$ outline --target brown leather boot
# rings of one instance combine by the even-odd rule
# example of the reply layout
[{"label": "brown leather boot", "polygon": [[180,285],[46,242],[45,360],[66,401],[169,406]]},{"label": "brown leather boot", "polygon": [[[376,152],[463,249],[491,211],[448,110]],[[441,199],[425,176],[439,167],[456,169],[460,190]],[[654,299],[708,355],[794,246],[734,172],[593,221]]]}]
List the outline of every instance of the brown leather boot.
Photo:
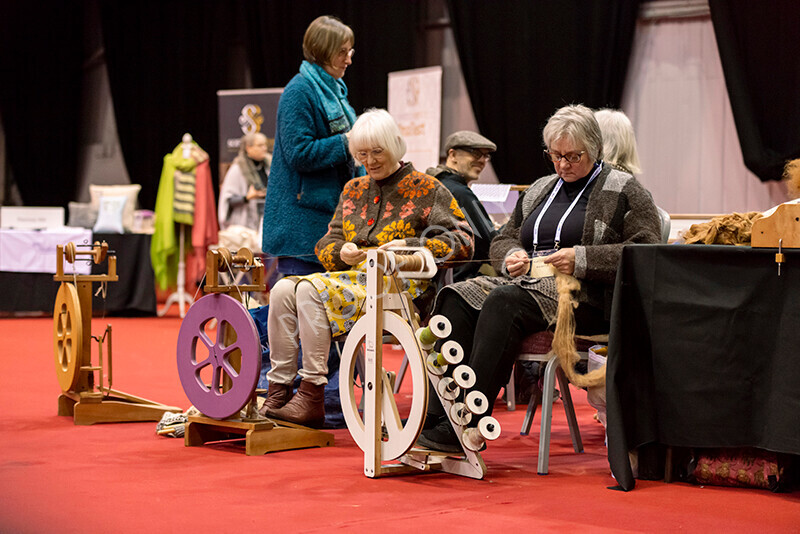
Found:
[{"label": "brown leather boot", "polygon": [[266,415],[276,419],[317,428],[321,427],[324,421],[325,412],[324,407],[324,385],[314,385],[304,380],[300,384],[300,385],[294,397],[281,408],[272,410],[267,410]]},{"label": "brown leather boot", "polygon": [[269,382],[268,393],[264,403],[259,410],[260,415],[266,415],[268,411],[276,410],[284,406],[293,397],[293,388],[291,384],[287,385]]}]

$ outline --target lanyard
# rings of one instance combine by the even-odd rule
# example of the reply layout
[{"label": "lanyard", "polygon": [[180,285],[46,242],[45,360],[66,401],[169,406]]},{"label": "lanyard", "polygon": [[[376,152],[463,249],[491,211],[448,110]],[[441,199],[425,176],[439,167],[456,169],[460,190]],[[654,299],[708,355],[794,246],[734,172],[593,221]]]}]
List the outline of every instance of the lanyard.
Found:
[{"label": "lanyard", "polygon": [[[563,224],[582,196],[585,191],[602,169],[602,164],[599,163],[584,187],[572,202],[559,221],[556,231],[554,241],[556,250],[559,249],[559,245],[560,241]],[[535,251],[538,245],[539,226],[543,216],[550,206],[558,193],[563,183],[563,178],[559,179],[538,216],[535,222],[533,232],[533,250]]]}]

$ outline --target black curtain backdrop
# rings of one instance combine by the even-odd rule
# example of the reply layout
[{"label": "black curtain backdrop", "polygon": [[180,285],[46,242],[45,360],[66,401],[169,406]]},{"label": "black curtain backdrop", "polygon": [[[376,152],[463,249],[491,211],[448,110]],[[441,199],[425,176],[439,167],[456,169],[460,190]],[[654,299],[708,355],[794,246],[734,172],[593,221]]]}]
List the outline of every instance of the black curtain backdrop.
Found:
[{"label": "black curtain backdrop", "polygon": [[580,103],[592,107],[619,107],[633,40],[639,0],[561,0],[557,1],[501,0],[478,2],[467,0],[448,0],[448,7],[464,75],[479,129],[499,146],[492,161],[500,182],[526,184],[554,171],[552,165],[545,163],[541,155],[542,144],[541,131],[550,115],[562,105]]},{"label": "black curtain backdrop", "polygon": [[763,181],[780,180],[785,161],[800,157],[800,60],[798,56],[798,44],[800,33],[800,6],[796,0],[769,0],[757,2],[746,0],[709,0],[711,16],[740,144],[746,166]]},{"label": "black curtain backdrop", "polygon": [[83,46],[83,4],[79,2],[46,1],[4,2],[0,16],[0,108],[6,140],[7,158],[25,205],[48,206],[65,206],[76,196],[79,143]]},{"label": "black curtain backdrop", "polygon": [[312,0],[272,0],[248,4],[247,26],[248,30],[247,49],[252,79],[254,87],[284,87],[298,71],[303,58],[302,49],[303,35],[310,22],[320,15],[336,16],[353,29],[355,38],[353,63],[343,78],[348,87],[350,102],[358,114],[371,107],[387,107],[388,77],[389,72],[423,67],[417,60],[422,54],[424,39],[421,26],[424,3],[420,1],[384,2],[360,2],[356,0],[332,0],[324,2]]},{"label": "black curtain backdrop", "polygon": [[218,137],[217,90],[239,88],[230,86],[228,74],[241,6],[240,2],[173,0],[157,2],[120,2],[116,0],[102,0],[101,12],[106,60],[120,143],[131,182],[143,185],[139,198],[140,206],[150,209],[154,207],[164,155],[171,152],[181,141],[183,134],[188,132],[199,145],[209,153],[213,176],[218,162]]}]

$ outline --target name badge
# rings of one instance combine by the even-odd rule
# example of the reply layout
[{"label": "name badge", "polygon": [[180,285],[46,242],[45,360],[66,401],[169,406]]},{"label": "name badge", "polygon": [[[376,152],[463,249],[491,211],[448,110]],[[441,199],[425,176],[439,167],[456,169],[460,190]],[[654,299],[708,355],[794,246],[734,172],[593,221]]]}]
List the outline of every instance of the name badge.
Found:
[{"label": "name badge", "polygon": [[545,263],[544,261],[546,257],[554,253],[558,249],[547,249],[549,250],[534,251],[530,259],[530,267],[529,276],[536,278],[552,277],[556,275],[556,269],[550,264]]}]

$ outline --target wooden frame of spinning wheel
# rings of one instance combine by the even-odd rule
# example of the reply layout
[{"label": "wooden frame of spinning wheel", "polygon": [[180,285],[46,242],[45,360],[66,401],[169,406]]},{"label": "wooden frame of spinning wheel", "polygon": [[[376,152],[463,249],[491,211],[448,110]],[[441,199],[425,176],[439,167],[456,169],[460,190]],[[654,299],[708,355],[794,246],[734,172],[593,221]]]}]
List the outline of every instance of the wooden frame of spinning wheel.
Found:
[{"label": "wooden frame of spinning wheel", "polygon": [[[92,286],[93,282],[118,282],[116,271],[116,254],[108,254],[108,243],[95,243],[85,250],[71,242],[66,245],[57,245],[57,264],[54,280],[61,283],[54,310],[54,349],[58,376],[62,391],[58,398],[58,415],[72,416],[76,425],[90,425],[96,423],[149,421],[159,421],[165,412],[182,412],[180,408],[166,405],[111,388],[112,367],[111,328],[109,324],[103,337],[107,339],[107,368],[102,362],[102,340],[99,346],[99,366],[93,366],[91,356]],[[106,274],[64,274],[64,260],[72,264],[82,255],[96,264],[108,260],[108,270]],[[94,371],[99,371],[98,391],[95,386]],[[103,374],[108,377],[108,388],[103,385]]]}]

